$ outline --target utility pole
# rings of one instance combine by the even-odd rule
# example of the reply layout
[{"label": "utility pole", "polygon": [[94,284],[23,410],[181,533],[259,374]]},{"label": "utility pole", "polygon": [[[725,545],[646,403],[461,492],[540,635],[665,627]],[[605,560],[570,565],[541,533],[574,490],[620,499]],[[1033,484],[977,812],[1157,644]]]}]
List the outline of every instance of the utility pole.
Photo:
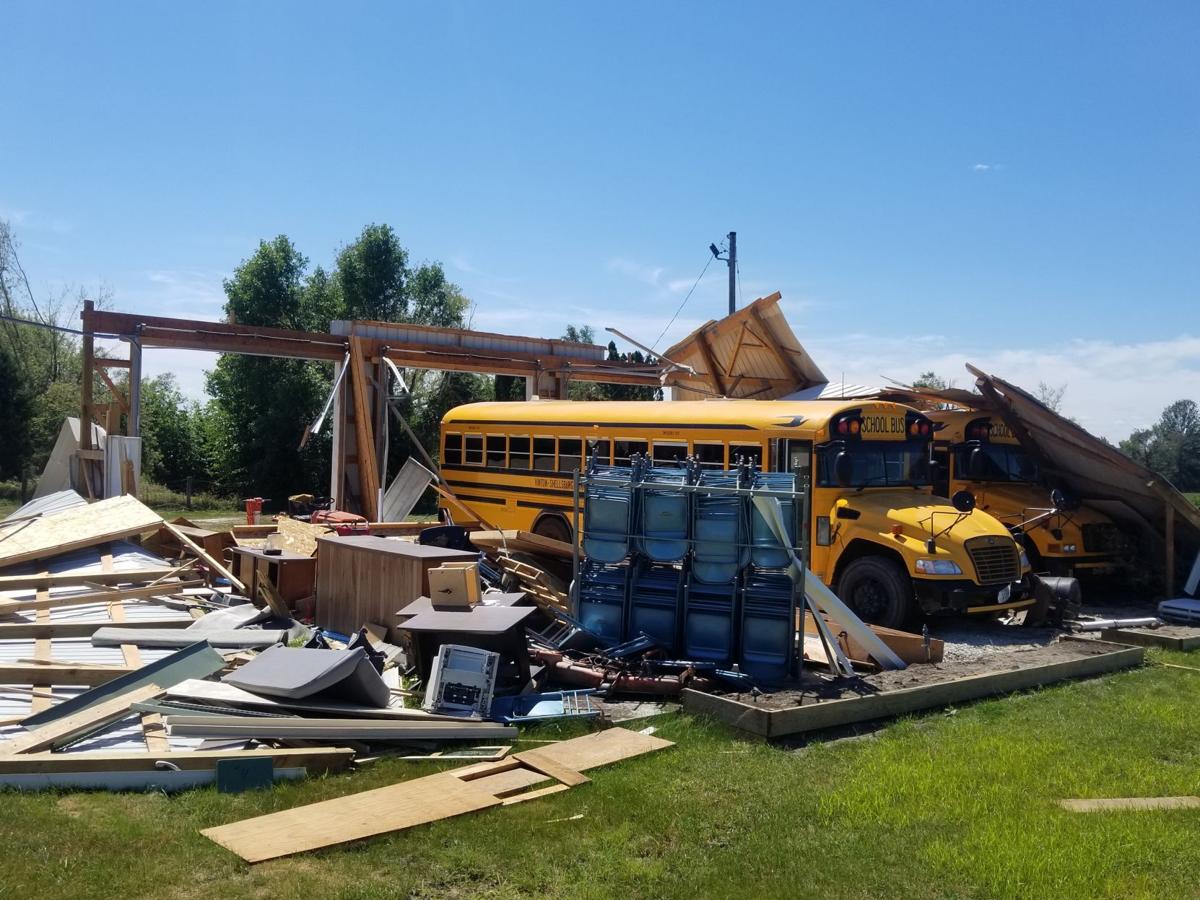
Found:
[{"label": "utility pole", "polygon": [[736,232],[730,231],[727,236],[728,248],[726,255],[722,257],[721,252],[715,244],[710,244],[710,249],[714,258],[726,261],[728,268],[728,292],[729,314],[731,315],[736,311],[737,257]]},{"label": "utility pole", "polygon": [[727,261],[728,273],[729,314],[732,315],[736,310],[736,287],[737,265],[737,255],[736,232],[732,231],[728,235],[729,248]]}]

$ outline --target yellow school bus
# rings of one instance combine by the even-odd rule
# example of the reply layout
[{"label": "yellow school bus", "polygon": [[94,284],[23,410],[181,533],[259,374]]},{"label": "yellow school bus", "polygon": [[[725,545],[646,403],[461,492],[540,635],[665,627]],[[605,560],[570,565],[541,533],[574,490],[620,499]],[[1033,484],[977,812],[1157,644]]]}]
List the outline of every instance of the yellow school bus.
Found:
[{"label": "yellow school bus", "polygon": [[1117,526],[1106,516],[1095,510],[1069,503],[1070,509],[1057,509],[1050,490],[1043,486],[1036,463],[1001,419],[974,410],[939,410],[926,413],[934,423],[933,472],[935,492],[971,491],[977,498],[977,505],[1011,529],[1023,544],[1034,571],[1063,577],[1107,573],[1115,569],[1114,555],[1119,537]]},{"label": "yellow school bus", "polygon": [[[522,529],[570,542],[577,534],[572,477],[594,454],[603,464],[626,465],[638,453],[665,467],[692,457],[703,467],[726,468],[741,458],[769,471],[793,471],[812,479],[810,568],[867,620],[895,627],[915,613],[949,610],[990,613],[1033,605],[1026,577],[1027,559],[1006,527],[982,511],[963,512],[931,493],[928,456],[933,424],[919,411],[889,402],[708,400],[667,402],[551,401],[473,403],[450,410],[441,422],[441,470],[447,485],[480,521],[496,527]],[[452,505],[444,513],[468,526]]]}]

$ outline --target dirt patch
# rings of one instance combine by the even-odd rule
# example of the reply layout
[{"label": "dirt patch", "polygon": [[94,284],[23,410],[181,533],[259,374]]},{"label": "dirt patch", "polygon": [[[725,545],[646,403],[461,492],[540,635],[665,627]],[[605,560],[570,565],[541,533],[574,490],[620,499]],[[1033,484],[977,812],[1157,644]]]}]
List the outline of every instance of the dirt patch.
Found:
[{"label": "dirt patch", "polygon": [[1057,663],[1112,652],[1113,645],[1097,641],[1064,640],[1046,645],[1021,649],[1006,648],[1006,652],[985,654],[969,659],[947,659],[940,663],[911,665],[903,670],[865,675],[853,682],[830,679],[808,672],[795,684],[769,694],[754,695],[743,693],[723,695],[731,699],[769,709],[781,709],[824,701],[947,682],[975,675],[992,674]]}]

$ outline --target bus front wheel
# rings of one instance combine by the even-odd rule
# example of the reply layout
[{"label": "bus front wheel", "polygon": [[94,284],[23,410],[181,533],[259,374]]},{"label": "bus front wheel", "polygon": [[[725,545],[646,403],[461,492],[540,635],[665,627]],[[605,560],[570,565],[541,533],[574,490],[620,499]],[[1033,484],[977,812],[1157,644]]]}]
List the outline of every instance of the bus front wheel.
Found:
[{"label": "bus front wheel", "polygon": [[876,556],[866,556],[853,561],[847,566],[838,581],[837,591],[838,597],[866,622],[892,628],[900,628],[909,617],[912,607],[912,586],[909,577],[899,564],[889,559]]},{"label": "bus front wheel", "polygon": [[570,543],[572,539],[570,528],[562,517],[557,515],[544,515],[536,522],[533,528],[533,533],[548,538],[566,543]]}]

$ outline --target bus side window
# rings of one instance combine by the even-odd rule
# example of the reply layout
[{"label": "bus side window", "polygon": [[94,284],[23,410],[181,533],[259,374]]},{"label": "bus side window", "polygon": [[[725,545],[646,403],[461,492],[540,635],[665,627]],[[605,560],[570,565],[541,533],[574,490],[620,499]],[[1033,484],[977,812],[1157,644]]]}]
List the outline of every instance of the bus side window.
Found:
[{"label": "bus side window", "polygon": [[558,461],[558,472],[574,472],[579,470],[580,465],[582,441],[578,438],[560,438],[558,445],[559,452]]},{"label": "bus side window", "polygon": [[656,466],[669,467],[683,462],[688,455],[686,443],[670,441],[656,441],[653,445],[653,461]]},{"label": "bus side window", "polygon": [[484,440],[483,435],[469,434],[465,436],[465,465],[482,466],[484,461],[484,450],[483,452]]},{"label": "bus side window", "polygon": [[442,463],[446,465],[460,465],[462,462],[462,434],[457,434],[447,433],[445,436],[445,445],[443,456]]},{"label": "bus side window", "polygon": [[509,467],[513,469],[523,469],[528,470],[530,466],[530,459],[531,439],[528,435],[509,436]]},{"label": "bus side window", "polygon": [[738,461],[739,457],[749,462],[752,461],[756,467],[761,468],[762,464],[762,446],[758,444],[731,444],[729,450],[731,464]]},{"label": "bus side window", "polygon": [[533,450],[534,454],[533,469],[543,471],[550,471],[554,470],[555,439],[551,437],[535,437],[533,441]]},{"label": "bus side window", "polygon": [[609,465],[611,458],[611,442],[607,439],[598,440],[593,438],[586,441],[587,455],[585,462],[590,462],[594,457],[600,465]]},{"label": "bus side window", "polygon": [[696,442],[693,446],[693,453],[702,468],[715,469],[725,469],[725,445],[720,443],[706,443]]},{"label": "bus side window", "polygon": [[487,466],[492,467],[498,467],[502,468],[506,466],[506,437],[502,435],[488,435],[486,439],[486,444],[487,454],[486,458]]},{"label": "bus side window", "polygon": [[635,454],[645,454],[649,445],[646,441],[636,440],[617,440],[614,444],[614,464],[618,466],[629,466],[631,457]]}]

